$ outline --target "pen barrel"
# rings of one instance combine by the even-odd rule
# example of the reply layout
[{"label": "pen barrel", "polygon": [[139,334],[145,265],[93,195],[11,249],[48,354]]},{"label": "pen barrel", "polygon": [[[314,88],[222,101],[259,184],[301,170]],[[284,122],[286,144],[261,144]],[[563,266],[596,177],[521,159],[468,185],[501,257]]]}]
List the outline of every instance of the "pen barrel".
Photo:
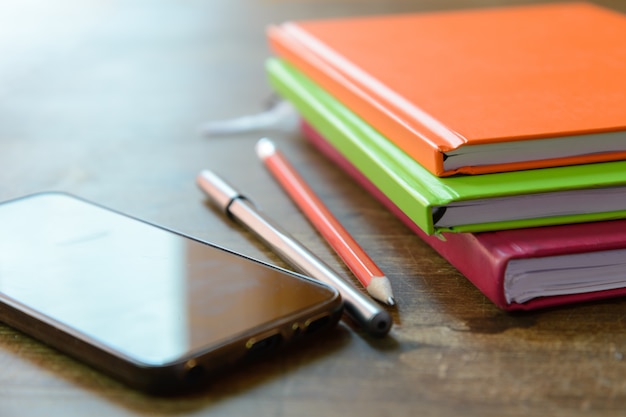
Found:
[{"label": "pen barrel", "polygon": [[279,256],[301,272],[336,288],[342,296],[347,314],[370,334],[376,336],[384,336],[391,328],[392,320],[389,313],[342,278],[325,263],[300,243],[292,236],[265,216],[247,200],[238,197],[232,201],[228,207],[228,212],[232,217],[251,231],[275,251]]}]

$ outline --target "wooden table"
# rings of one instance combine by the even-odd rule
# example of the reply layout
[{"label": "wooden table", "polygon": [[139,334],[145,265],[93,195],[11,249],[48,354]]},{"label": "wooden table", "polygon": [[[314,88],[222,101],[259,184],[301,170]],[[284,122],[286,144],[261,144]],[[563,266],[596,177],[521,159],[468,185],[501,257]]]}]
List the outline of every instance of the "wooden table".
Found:
[{"label": "wooden table", "polygon": [[[207,206],[193,179],[199,170],[210,167],[253,196],[258,204],[345,276],[349,273],[268,174],[253,152],[253,144],[262,135],[271,136],[338,217],[390,277],[399,305],[391,309],[396,325],[387,339],[373,340],[343,322],[336,331],[306,347],[228,375],[200,395],[155,399],[134,391],[8,327],[0,325],[0,416],[254,415],[265,416],[393,416],[621,415],[626,406],[626,300],[616,300],[523,314],[502,313],[453,268],[302,139],[295,129],[256,132],[208,138],[198,132],[202,122],[258,112],[271,95],[262,64],[270,54],[263,35],[266,25],[290,19],[465,8],[526,2],[487,0],[381,0],[377,1],[233,0],[142,1],[88,0],[29,1],[8,0],[0,2],[0,200],[42,190],[64,190],[278,265],[286,266],[251,236]],[[597,2],[626,12],[626,4],[618,0]]]}]

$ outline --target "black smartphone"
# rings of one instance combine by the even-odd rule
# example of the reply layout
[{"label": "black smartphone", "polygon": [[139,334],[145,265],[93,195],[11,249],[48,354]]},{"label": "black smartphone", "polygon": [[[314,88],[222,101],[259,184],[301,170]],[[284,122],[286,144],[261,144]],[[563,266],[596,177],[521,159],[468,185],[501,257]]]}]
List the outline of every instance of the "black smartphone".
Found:
[{"label": "black smartphone", "polygon": [[136,388],[156,394],[177,393],[204,386],[226,367],[237,365],[315,331],[334,326],[339,319],[342,309],[341,297],[335,289],[301,275],[263,263],[214,245],[148,223],[68,194],[52,192],[30,195],[0,204],[0,320]]}]

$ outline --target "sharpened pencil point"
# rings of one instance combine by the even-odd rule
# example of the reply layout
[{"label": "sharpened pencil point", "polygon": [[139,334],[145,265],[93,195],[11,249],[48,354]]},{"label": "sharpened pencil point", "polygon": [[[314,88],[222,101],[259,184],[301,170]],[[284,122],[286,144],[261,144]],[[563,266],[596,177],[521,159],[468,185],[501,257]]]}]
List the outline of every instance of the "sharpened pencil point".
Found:
[{"label": "sharpened pencil point", "polygon": [[389,305],[395,305],[395,301],[393,297],[390,283],[387,277],[383,275],[384,276],[376,276],[372,278],[369,284],[366,288],[368,292],[372,297],[381,302],[385,303]]}]

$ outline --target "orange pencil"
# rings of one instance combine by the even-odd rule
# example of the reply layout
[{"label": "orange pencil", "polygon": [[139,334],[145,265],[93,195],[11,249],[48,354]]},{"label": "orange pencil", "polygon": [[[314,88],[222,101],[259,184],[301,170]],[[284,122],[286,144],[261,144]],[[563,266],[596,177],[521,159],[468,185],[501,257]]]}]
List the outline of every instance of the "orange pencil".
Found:
[{"label": "orange pencil", "polygon": [[269,170],[302,211],[309,220],[322,235],[366,289],[372,297],[390,305],[395,304],[389,280],[322,202],[270,140],[262,137],[257,143],[256,148],[257,154]]}]

